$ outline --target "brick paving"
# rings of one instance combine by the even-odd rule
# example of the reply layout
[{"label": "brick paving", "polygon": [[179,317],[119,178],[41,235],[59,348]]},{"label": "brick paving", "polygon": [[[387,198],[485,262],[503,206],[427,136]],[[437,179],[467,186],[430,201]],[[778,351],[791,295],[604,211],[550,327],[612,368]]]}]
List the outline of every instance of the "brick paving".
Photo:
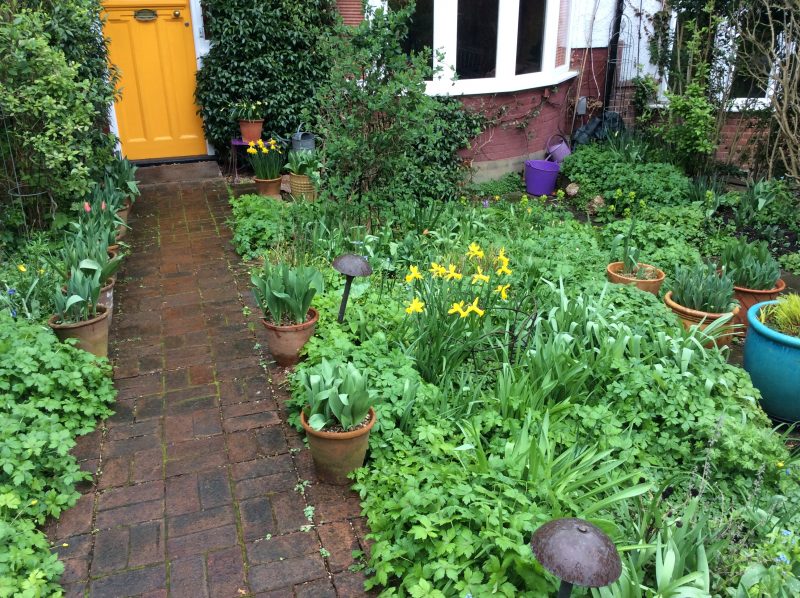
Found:
[{"label": "brick paving", "polygon": [[[82,485],[80,501],[47,530],[66,569],[62,579],[67,596],[119,597],[329,597],[363,596],[363,573],[351,570],[353,550],[365,550],[365,526],[357,496],[351,490],[317,484],[309,454],[297,432],[286,424],[284,379],[257,345],[264,342],[257,312],[244,316],[244,306],[253,308],[248,275],[229,243],[227,189],[221,178],[212,180],[143,186],[143,195],[134,207],[128,241],[133,249],[116,284],[111,353],[118,392],[116,414],[80,440],[74,452],[84,469],[96,473],[92,483]],[[315,507],[312,529],[305,510],[307,506]]]}]

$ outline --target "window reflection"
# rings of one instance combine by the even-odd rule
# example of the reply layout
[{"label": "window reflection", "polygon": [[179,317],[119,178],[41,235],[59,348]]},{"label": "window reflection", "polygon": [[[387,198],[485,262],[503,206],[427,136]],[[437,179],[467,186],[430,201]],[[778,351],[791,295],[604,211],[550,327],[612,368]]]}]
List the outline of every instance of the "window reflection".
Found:
[{"label": "window reflection", "polygon": [[456,73],[460,79],[471,79],[491,77],[495,76],[497,49],[499,0],[458,0],[457,42]]},{"label": "window reflection", "polygon": [[545,10],[546,0],[520,0],[516,60],[516,75],[540,72],[542,68],[542,59],[545,19]]}]

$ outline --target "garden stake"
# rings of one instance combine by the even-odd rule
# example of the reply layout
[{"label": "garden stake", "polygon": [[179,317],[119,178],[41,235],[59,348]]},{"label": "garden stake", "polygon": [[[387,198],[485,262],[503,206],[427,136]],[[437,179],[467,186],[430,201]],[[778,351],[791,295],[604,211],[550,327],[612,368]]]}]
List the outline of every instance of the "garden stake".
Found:
[{"label": "garden stake", "polygon": [[588,587],[600,587],[609,585],[619,578],[622,570],[620,557],[614,544],[599,528],[584,520],[575,518],[555,519],[543,525],[534,532],[531,541],[531,548],[534,555],[543,567],[561,580],[557,598],[569,598],[573,585]]},{"label": "garden stake", "polygon": [[368,276],[372,274],[372,269],[367,260],[360,256],[352,254],[345,254],[336,258],[332,263],[332,267],[340,273],[345,275],[346,280],[337,320],[341,324],[344,319],[344,315],[350,291],[353,278],[357,276]]}]

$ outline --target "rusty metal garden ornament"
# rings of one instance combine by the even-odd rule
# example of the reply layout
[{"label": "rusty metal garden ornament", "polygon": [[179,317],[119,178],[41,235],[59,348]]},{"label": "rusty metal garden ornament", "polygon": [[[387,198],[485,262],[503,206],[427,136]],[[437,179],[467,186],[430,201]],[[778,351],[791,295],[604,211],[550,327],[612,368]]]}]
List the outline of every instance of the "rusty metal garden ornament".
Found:
[{"label": "rusty metal garden ornament", "polygon": [[345,275],[346,280],[337,320],[341,324],[343,320],[353,278],[357,276],[368,276],[372,274],[372,269],[367,260],[360,256],[353,254],[345,254],[333,259],[332,267],[340,273]]},{"label": "rusty metal garden ornament", "polygon": [[608,536],[597,527],[587,521],[576,518],[566,518],[553,520],[541,526],[532,536],[531,547],[533,554],[543,567],[561,580],[558,598],[567,598],[571,593],[573,585],[588,587],[602,587],[612,584],[620,577],[622,570],[621,560],[614,544]]}]

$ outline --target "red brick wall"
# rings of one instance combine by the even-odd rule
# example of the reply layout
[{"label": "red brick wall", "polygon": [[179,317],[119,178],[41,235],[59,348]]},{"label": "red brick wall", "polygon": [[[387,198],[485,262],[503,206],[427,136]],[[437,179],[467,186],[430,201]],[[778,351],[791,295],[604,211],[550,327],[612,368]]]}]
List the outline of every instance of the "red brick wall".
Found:
[{"label": "red brick wall", "polygon": [[337,0],[338,9],[342,16],[345,24],[352,25],[358,25],[364,18],[362,0]]},{"label": "red brick wall", "polygon": [[729,113],[721,130],[720,139],[715,156],[717,160],[727,163],[731,163],[746,169],[751,163],[753,150],[755,150],[758,137],[765,133],[759,128],[759,120],[745,117],[738,113]]}]

